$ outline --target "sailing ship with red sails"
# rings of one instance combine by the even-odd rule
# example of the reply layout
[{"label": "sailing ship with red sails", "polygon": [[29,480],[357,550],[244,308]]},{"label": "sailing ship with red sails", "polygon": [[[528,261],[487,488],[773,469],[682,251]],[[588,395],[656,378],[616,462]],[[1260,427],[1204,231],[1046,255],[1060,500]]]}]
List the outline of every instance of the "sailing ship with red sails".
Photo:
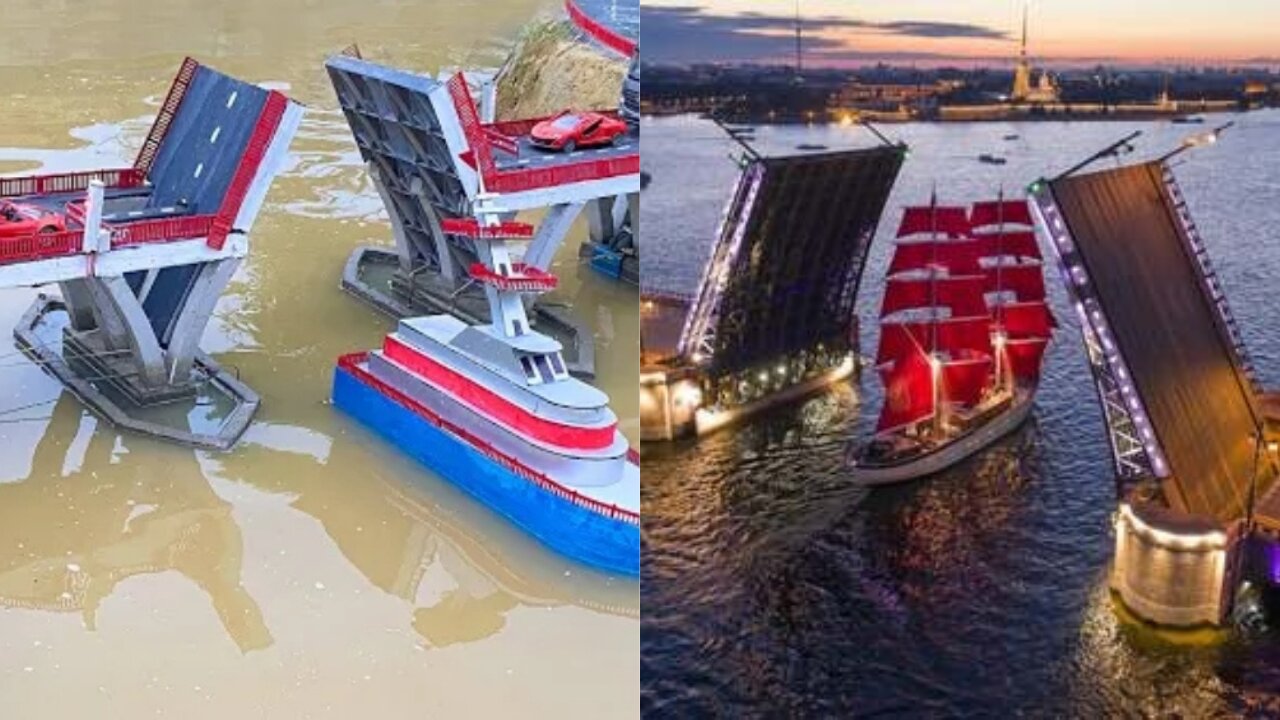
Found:
[{"label": "sailing ship with red sails", "polygon": [[866,485],[884,485],[934,474],[972,455],[1019,427],[1029,414],[1039,381],[1042,359],[1056,323],[1046,303],[1041,257],[1026,202],[1001,199],[976,203],[970,207],[938,206],[935,196],[929,205],[906,208],[897,234],[880,313],[881,335],[875,362],[886,394],[872,439],[852,449],[850,462],[854,480]]}]

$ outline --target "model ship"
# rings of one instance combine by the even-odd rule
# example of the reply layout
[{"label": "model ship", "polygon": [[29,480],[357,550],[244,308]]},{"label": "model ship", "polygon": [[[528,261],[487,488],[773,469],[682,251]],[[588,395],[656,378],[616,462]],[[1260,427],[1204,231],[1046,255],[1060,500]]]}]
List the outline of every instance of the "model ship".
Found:
[{"label": "model ship", "polygon": [[983,449],[1021,425],[1030,412],[1038,384],[1042,358],[1056,323],[1046,303],[1041,258],[1026,202],[1001,199],[976,203],[971,208],[938,206],[935,197],[928,206],[907,207],[899,228],[881,310],[881,334],[875,362],[884,387],[884,399],[873,438],[852,450],[850,461],[855,481],[867,485],[883,485],[923,477],[945,469]]},{"label": "model ship", "polygon": [[557,285],[555,275],[512,259],[507,243],[531,240],[534,227],[482,214],[480,219],[445,219],[445,232],[467,236],[483,247],[484,262],[470,267],[471,278],[487,288],[494,322],[472,326],[448,314],[404,319],[378,350],[343,357],[334,377],[333,402],[557,552],[586,564],[629,575],[638,574],[640,469],[603,392],[570,376],[558,341],[530,329],[521,295],[549,291]]}]

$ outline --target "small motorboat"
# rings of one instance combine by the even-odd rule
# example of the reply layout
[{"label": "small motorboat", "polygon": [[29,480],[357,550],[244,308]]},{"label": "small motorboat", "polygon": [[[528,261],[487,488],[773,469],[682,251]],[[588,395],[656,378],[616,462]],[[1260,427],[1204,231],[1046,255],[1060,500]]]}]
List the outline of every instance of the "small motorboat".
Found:
[{"label": "small motorboat", "polygon": [[821,144],[802,143],[795,146],[797,150],[806,151],[812,151],[827,150],[828,146]]},{"label": "small motorboat", "polygon": [[1205,122],[1204,116],[1195,115],[1191,116],[1183,115],[1172,117],[1171,122],[1175,124],[1201,124]]},{"label": "small motorboat", "polygon": [[1007,163],[1007,159],[1001,156],[985,153],[978,156],[979,161],[986,164],[999,165],[1003,165]]}]

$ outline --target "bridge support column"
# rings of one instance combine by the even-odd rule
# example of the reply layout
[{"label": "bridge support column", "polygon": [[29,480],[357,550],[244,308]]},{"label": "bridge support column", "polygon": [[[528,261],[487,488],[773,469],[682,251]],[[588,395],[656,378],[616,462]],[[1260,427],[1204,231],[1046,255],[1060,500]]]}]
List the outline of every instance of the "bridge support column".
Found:
[{"label": "bridge support column", "polygon": [[556,252],[574,221],[584,208],[584,202],[571,202],[551,206],[546,215],[538,227],[534,237],[530,243],[524,257],[524,263],[542,270],[547,270]]},{"label": "bridge support column", "polygon": [[233,257],[202,265],[198,272],[186,300],[173,323],[166,350],[167,360],[167,379],[169,383],[181,382],[190,377],[199,343],[219,298],[240,264],[240,259]]},{"label": "bridge support column", "polygon": [[1144,621],[1169,626],[1221,625],[1229,619],[1238,580],[1239,554],[1243,551],[1242,530],[1239,524],[1228,527],[1207,519],[1189,516],[1152,503],[1126,500],[1121,503],[1115,522],[1115,555],[1110,585],[1126,608]]},{"label": "bridge support column", "polygon": [[79,376],[91,382],[106,381],[141,406],[193,397],[202,378],[192,374],[199,352],[198,345],[217,302],[241,261],[233,256],[199,265],[181,292],[170,291],[173,299],[166,303],[147,298],[155,283],[156,271],[150,271],[139,285],[119,276],[81,278],[60,283],[69,322],[64,332],[63,357]]},{"label": "bridge support column", "polygon": [[615,209],[619,204],[616,197],[601,197],[589,201],[586,206],[586,214],[588,222],[589,240],[594,243],[609,245],[621,226],[621,219],[616,216]]}]

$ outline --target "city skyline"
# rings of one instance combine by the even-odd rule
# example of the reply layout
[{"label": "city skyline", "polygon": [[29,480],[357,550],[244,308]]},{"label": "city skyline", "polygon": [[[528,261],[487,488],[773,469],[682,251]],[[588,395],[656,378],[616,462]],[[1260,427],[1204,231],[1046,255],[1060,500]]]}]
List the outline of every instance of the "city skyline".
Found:
[{"label": "city skyline", "polygon": [[[1228,6],[1197,3],[1171,10],[1161,0],[1135,0],[1121,4],[1097,0],[1028,2],[1030,18],[1029,55],[1048,66],[1106,63],[1176,65],[1227,64],[1280,66],[1280,6],[1266,0],[1230,0]],[[848,67],[878,63],[988,65],[1010,62],[1017,53],[1024,4],[1013,0],[974,0],[961,7],[929,0],[859,2],[854,6],[840,0],[803,0],[800,5],[803,34],[803,60],[806,67]],[[689,64],[699,62],[726,63],[795,64],[795,1],[791,0],[654,0],[641,7],[646,59],[652,62]]]}]

